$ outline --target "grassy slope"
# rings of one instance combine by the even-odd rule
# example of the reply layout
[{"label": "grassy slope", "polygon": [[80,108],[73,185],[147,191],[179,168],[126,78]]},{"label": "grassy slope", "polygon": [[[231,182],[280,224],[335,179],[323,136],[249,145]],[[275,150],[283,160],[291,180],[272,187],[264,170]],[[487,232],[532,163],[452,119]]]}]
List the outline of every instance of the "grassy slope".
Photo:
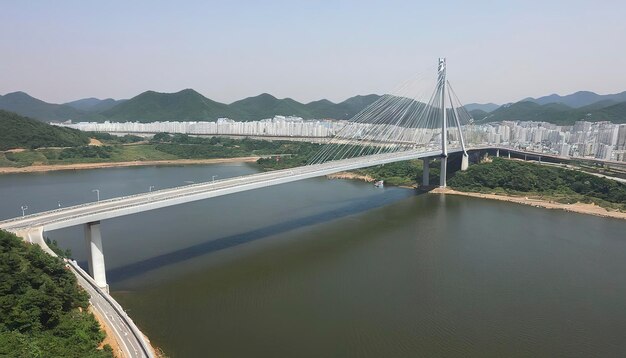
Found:
[{"label": "grassy slope", "polygon": [[54,149],[32,150],[16,153],[0,153],[0,167],[24,167],[34,165],[46,165],[65,164],[88,163],[117,162],[138,161],[165,160],[170,160],[179,159],[179,156],[160,151],[156,149],[154,144],[139,144],[141,145],[99,147],[102,148],[110,148],[109,156],[85,155],[64,156],[61,154],[69,150]]},{"label": "grassy slope", "polygon": [[51,149],[31,150],[14,153],[0,153],[0,167],[24,167],[34,165],[47,165],[85,163],[118,162],[187,159],[200,159],[223,158],[273,154],[289,154],[316,151],[320,145],[300,142],[273,141],[273,142],[246,139],[242,140],[236,140],[225,138],[201,138],[178,135],[172,137],[168,136],[162,139],[147,144],[125,145],[108,145],[100,147],[83,147],[60,149]]}]

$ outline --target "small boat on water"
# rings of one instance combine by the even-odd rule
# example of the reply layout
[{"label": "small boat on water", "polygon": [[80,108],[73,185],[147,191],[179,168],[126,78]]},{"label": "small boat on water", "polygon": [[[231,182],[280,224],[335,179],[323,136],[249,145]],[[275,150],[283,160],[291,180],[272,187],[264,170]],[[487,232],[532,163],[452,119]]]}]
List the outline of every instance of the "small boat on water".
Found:
[{"label": "small boat on water", "polygon": [[375,181],[374,186],[378,188],[383,188],[384,186],[384,181],[382,180],[378,180],[380,181]]}]

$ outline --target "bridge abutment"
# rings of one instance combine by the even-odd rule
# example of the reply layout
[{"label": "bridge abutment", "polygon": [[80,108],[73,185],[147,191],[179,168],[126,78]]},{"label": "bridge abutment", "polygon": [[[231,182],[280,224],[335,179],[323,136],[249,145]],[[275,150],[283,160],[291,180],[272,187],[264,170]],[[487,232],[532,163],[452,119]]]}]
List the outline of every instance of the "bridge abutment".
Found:
[{"label": "bridge abutment", "polygon": [[105,265],[100,228],[100,221],[91,222],[84,225],[85,239],[87,245],[87,249],[89,266],[89,272],[98,286],[102,289],[107,291],[108,293],[109,289],[106,279]]},{"label": "bridge abutment", "polygon": [[43,233],[43,227],[33,227],[35,228],[19,230],[14,232],[17,236],[21,237],[27,242],[31,244],[38,245],[47,253],[53,256],[59,256],[55,252],[50,249],[45,240]]}]

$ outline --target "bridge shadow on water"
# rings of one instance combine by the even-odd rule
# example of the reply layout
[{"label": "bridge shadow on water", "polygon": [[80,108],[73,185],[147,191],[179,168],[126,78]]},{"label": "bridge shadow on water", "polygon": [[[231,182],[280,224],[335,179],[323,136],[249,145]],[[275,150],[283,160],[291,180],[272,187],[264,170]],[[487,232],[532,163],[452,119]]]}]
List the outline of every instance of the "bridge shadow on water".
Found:
[{"label": "bridge shadow on water", "polygon": [[224,237],[204,242],[188,247],[116,268],[107,271],[107,280],[112,283],[133,277],[155,269],[178,263],[214,252],[230,248],[303,227],[318,224],[381,207],[411,196],[411,192],[404,190],[386,190],[379,194],[364,198],[352,200],[339,208],[271,225],[254,230]]}]

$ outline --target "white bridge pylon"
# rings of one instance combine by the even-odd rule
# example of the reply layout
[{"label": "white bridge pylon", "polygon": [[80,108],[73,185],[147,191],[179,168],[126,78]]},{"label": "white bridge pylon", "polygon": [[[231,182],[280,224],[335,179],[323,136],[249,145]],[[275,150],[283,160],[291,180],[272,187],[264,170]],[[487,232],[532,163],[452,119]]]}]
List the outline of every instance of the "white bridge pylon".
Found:
[{"label": "white bridge pylon", "polygon": [[465,145],[465,143],[456,107],[452,103],[452,95],[448,89],[447,91],[446,66],[446,58],[439,58],[438,63],[438,81],[437,83],[439,95],[441,103],[439,109],[442,117],[441,121],[442,129],[441,128],[442,137],[441,135],[442,148],[440,176],[440,187],[446,188],[447,184],[447,167],[448,149],[447,151],[448,141],[447,114],[446,97],[448,97],[451,105],[452,114],[457,128],[458,128],[459,140],[463,154],[462,155],[461,170],[466,170],[469,164],[469,160]]},{"label": "white bridge pylon", "polygon": [[[438,58],[437,79],[425,80],[421,78],[408,81],[390,94],[384,95],[356,115],[332,138],[327,141],[325,146],[307,163],[313,165],[356,157],[413,150],[428,152],[440,151],[441,166],[440,187],[446,187],[448,156],[450,148],[460,149],[462,153],[461,170],[467,169],[468,161],[464,131],[471,126],[473,120],[452,89],[447,78],[446,58]],[[419,84],[427,84],[420,91]],[[426,176],[422,184],[428,185]],[[428,157],[424,164],[428,165]],[[435,74],[434,70],[428,74]]]}]

